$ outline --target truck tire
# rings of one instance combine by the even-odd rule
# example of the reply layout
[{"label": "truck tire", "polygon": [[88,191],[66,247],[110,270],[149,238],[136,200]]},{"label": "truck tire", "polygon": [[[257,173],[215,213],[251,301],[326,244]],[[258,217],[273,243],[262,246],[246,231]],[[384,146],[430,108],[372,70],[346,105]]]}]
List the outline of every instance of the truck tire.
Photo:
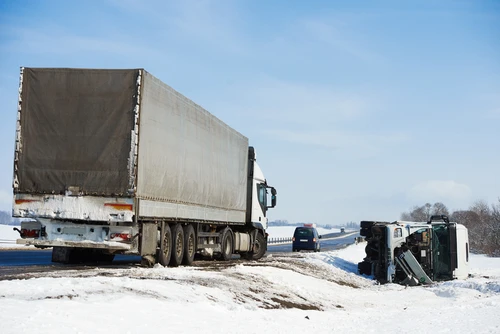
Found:
[{"label": "truck tire", "polygon": [[193,226],[190,224],[183,226],[184,238],[184,253],[182,263],[184,265],[190,265],[193,263],[196,251],[197,245]]},{"label": "truck tire", "polygon": [[358,273],[362,275],[372,275],[372,265],[370,262],[364,261],[358,263]]},{"label": "truck tire", "polygon": [[172,228],[172,252],[170,262],[170,266],[177,267],[182,263],[184,252],[184,233],[181,224],[175,224]]},{"label": "truck tire", "polygon": [[230,228],[229,227],[224,229],[222,233],[221,242],[221,249],[220,260],[224,261],[228,261],[231,260],[233,252],[234,244],[234,240],[232,232]]},{"label": "truck tire", "polygon": [[172,235],[171,230],[169,224],[164,222],[162,225],[161,231],[160,242],[160,250],[158,258],[159,263],[164,266],[168,266],[170,262],[172,250]]},{"label": "truck tire", "polygon": [[252,251],[242,254],[243,258],[247,259],[248,260],[258,260],[263,257],[266,251],[266,242],[265,238],[261,233],[257,233],[256,239],[254,244],[253,247],[253,251]]},{"label": "truck tire", "polygon": [[372,232],[370,228],[361,228],[360,231],[360,236],[363,236],[367,238],[371,238],[372,236]]},{"label": "truck tire", "polygon": [[360,224],[360,228],[363,229],[363,228],[372,229],[370,228],[374,225],[374,221],[361,221]]}]

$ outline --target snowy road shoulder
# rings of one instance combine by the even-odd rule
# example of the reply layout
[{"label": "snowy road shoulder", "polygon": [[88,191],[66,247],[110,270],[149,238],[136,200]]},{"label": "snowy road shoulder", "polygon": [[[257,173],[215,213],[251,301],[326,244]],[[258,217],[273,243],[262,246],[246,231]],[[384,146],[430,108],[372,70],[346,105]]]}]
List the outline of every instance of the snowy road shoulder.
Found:
[{"label": "snowy road shoulder", "polygon": [[[282,333],[297,333],[310,330],[321,333],[336,333],[373,332],[375,323],[389,333],[405,333],[415,326],[413,317],[400,314],[428,314],[426,321],[419,324],[419,332],[433,332],[439,328],[459,333],[472,332],[484,333],[497,331],[500,327],[498,312],[500,305],[500,258],[488,262],[487,268],[475,268],[480,274],[485,269],[491,276],[479,275],[468,280],[439,283],[430,287],[406,288],[395,284],[377,285],[373,280],[355,274],[355,267],[364,246],[360,243],[338,251],[318,253],[306,253],[289,257],[269,256],[260,261],[228,263],[215,262],[211,265],[171,268],[159,266],[152,268],[72,270],[51,272],[42,277],[0,282],[0,319],[9,333],[89,332],[104,333],[118,332],[115,322],[126,323],[126,333],[153,333],[159,327],[173,331],[189,332],[202,330],[209,333],[219,332],[259,333],[265,332]],[[28,316],[29,321],[18,321]]]}]

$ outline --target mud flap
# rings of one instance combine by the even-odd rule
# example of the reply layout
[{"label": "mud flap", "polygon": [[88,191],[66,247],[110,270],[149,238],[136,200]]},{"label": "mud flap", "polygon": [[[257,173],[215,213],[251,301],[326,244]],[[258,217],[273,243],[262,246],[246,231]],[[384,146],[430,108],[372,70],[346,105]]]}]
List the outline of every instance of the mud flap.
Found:
[{"label": "mud flap", "polygon": [[140,254],[142,258],[143,265],[147,266],[151,266],[155,264],[158,242],[158,228],[156,222],[143,222],[140,237]]}]

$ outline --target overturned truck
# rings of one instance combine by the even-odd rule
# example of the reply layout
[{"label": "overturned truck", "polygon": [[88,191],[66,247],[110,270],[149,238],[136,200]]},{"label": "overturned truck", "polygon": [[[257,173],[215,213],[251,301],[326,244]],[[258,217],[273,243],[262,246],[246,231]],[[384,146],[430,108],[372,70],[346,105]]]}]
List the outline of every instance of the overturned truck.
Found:
[{"label": "overturned truck", "polygon": [[360,226],[360,235],[365,237],[367,244],[365,250],[366,256],[363,261],[358,263],[358,270],[359,274],[371,275],[382,284],[387,283],[397,283],[405,285],[432,284],[433,282],[467,278],[469,269],[469,245],[467,228],[461,224],[450,222],[447,216],[442,215],[431,217],[428,222],[415,222],[397,221],[393,222],[361,221]]}]

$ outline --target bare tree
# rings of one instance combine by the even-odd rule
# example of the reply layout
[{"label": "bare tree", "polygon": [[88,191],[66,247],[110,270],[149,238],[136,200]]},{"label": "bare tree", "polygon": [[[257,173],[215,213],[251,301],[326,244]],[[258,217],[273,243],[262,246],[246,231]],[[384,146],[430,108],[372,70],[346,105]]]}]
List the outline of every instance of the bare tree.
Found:
[{"label": "bare tree", "polygon": [[405,212],[401,214],[401,220],[410,221],[427,221],[428,215],[427,210],[426,212],[426,207],[425,205],[423,206],[414,206],[409,212]]},{"label": "bare tree", "polygon": [[497,203],[492,205],[492,209],[491,214],[492,218],[491,235],[491,256],[500,257],[500,198],[499,198]]},{"label": "bare tree", "polygon": [[492,217],[495,222],[500,223],[500,197],[498,200],[498,203],[494,204],[492,204]]},{"label": "bare tree", "polygon": [[422,206],[415,206],[408,212],[403,212],[401,215],[401,220],[410,221],[424,222],[429,220],[432,215],[449,215],[448,209],[442,202],[437,202],[432,205],[429,203],[427,203]]},{"label": "bare tree", "polygon": [[444,215],[449,216],[449,212],[447,207],[442,203],[441,202],[437,202],[433,204],[432,209],[432,215]]},{"label": "bare tree", "polygon": [[452,218],[455,221],[462,224],[468,228],[469,234],[470,249],[474,252],[487,254],[491,256],[500,256],[500,224],[496,218],[500,213],[500,204],[489,206],[487,202],[480,200],[473,203],[467,211],[457,211],[453,213]]},{"label": "bare tree", "polygon": [[471,251],[477,253],[482,253],[483,247],[481,243],[482,237],[481,239],[480,229],[476,228],[478,226],[477,222],[480,221],[480,217],[476,212],[469,210],[460,210],[452,213],[450,220],[458,223],[464,225],[468,229],[470,248]]}]

